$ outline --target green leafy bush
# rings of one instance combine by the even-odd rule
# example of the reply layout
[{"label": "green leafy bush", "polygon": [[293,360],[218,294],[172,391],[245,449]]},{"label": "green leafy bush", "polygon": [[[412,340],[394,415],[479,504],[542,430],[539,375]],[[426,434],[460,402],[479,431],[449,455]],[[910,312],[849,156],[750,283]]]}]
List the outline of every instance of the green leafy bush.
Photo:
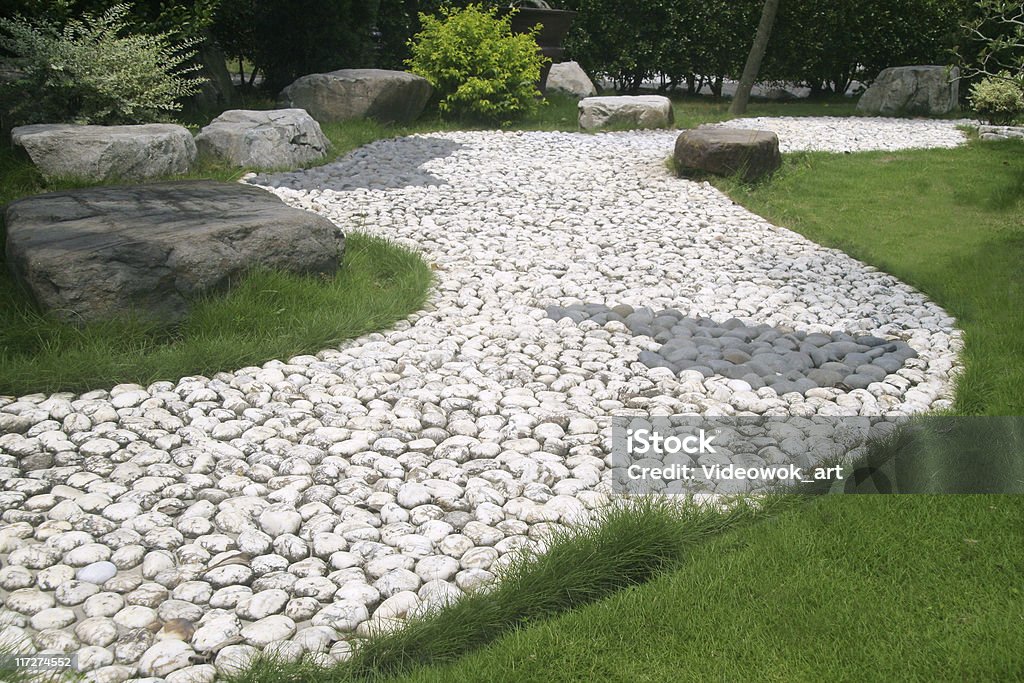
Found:
[{"label": "green leafy bush", "polygon": [[193,76],[199,67],[191,64],[193,42],[174,44],[165,33],[126,35],[126,22],[130,7],[119,3],[98,16],[87,14],[81,19],[69,19],[62,30],[44,20],[29,20],[21,17],[0,19],[0,47],[14,56],[3,60],[3,68],[12,78],[0,88],[0,95],[9,119],[4,123],[63,122],[102,124],[142,123],[169,119],[171,113],[180,110],[180,99],[195,94],[203,80]]},{"label": "green leafy bush", "polygon": [[503,122],[535,112],[539,104],[537,87],[544,58],[539,54],[534,34],[512,35],[509,15],[499,16],[495,10],[486,10],[478,5],[471,5],[462,10],[443,9],[441,17],[419,15],[423,30],[414,38],[411,48],[412,55],[407,63],[413,72],[427,78],[440,98],[439,110],[444,115],[494,122]]},{"label": "green leafy bush", "polygon": [[994,125],[1008,125],[1024,112],[1024,88],[1019,80],[1011,78],[1009,72],[1003,72],[996,76],[988,77],[973,85],[970,91],[970,101],[973,108],[976,113]]}]

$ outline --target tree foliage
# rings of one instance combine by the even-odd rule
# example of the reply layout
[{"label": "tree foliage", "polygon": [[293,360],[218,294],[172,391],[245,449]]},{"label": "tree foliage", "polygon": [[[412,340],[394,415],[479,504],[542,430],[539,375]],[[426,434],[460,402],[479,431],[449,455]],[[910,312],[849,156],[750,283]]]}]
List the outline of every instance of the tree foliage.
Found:
[{"label": "tree foliage", "polygon": [[10,56],[3,60],[5,69],[15,77],[3,84],[2,97],[9,124],[44,122],[63,122],[104,124],[141,123],[168,119],[171,113],[179,110],[181,99],[195,94],[202,80],[194,76],[199,67],[190,66],[194,43],[174,43],[168,34],[129,34],[127,22],[130,9],[127,5],[114,5],[98,16],[86,14],[80,19],[69,19],[62,28],[43,20],[31,20],[20,17],[0,19],[0,45]]},{"label": "tree foliage", "polygon": [[967,77],[983,76],[1018,80],[1024,78],[1024,3],[1005,0],[980,0],[972,6],[971,11],[963,25],[964,37],[956,50]]},{"label": "tree foliage", "polygon": [[228,55],[249,60],[264,76],[267,89],[276,92],[300,76],[345,68],[369,67],[373,65],[375,48],[372,28],[378,12],[378,0],[294,0],[287,2],[272,0],[221,0],[215,16],[213,33]]},{"label": "tree foliage", "polygon": [[[763,0],[637,0],[627,8],[615,0],[567,0],[561,5],[580,12],[568,42],[572,56],[591,72],[611,78],[621,90],[632,90],[656,74],[663,74],[668,85],[684,82],[696,85],[706,78],[716,93],[723,78],[739,78],[760,17]],[[786,0],[781,3],[771,41],[762,66],[762,78],[806,84],[813,89],[843,92],[853,80],[869,81],[888,66],[947,62],[967,0]]]}]

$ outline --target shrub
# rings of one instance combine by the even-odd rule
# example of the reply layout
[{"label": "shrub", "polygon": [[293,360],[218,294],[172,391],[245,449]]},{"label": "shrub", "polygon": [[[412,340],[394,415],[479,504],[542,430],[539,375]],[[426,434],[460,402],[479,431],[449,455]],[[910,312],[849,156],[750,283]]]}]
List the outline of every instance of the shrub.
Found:
[{"label": "shrub", "polygon": [[440,99],[438,107],[442,114],[491,122],[503,122],[535,112],[539,105],[537,85],[544,58],[539,54],[534,34],[512,35],[509,15],[498,16],[495,10],[486,10],[477,5],[471,5],[462,10],[444,9],[440,18],[421,14],[420,19],[423,29],[414,39],[411,47],[412,55],[407,63],[413,72],[422,76],[431,83]]},{"label": "shrub", "polygon": [[130,9],[126,4],[113,5],[100,16],[87,14],[81,19],[70,19],[61,31],[44,20],[0,19],[0,47],[15,56],[3,60],[5,68],[14,78],[3,86],[2,96],[11,124],[41,122],[64,122],[105,124],[138,123],[167,120],[172,112],[180,110],[180,99],[195,94],[203,80],[192,75],[200,68],[188,63],[194,55],[193,42],[173,44],[166,33],[151,35],[124,35]]},{"label": "shrub", "polygon": [[993,125],[1008,125],[1024,112],[1024,87],[1021,82],[1010,77],[1009,72],[1003,72],[996,76],[988,77],[973,85],[970,91],[970,102],[975,112]]}]

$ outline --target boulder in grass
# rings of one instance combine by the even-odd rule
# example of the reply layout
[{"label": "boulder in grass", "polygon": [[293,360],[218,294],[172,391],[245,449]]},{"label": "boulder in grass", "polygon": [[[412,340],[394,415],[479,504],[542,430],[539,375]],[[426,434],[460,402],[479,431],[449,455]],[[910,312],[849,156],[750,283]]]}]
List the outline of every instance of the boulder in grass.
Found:
[{"label": "boulder in grass", "polygon": [[685,131],[677,138],[674,155],[677,172],[683,176],[698,175],[708,173],[721,176],[741,175],[744,180],[750,182],[773,172],[781,166],[781,157],[777,135],[773,132],[722,127],[702,127]]},{"label": "boulder in grass", "polygon": [[301,77],[285,88],[279,96],[279,106],[304,109],[314,118],[321,123],[364,118],[372,118],[385,123],[409,123],[421,115],[432,92],[429,82],[422,77],[408,72],[376,69],[344,69],[326,73],[312,74]]},{"label": "boulder in grass", "polygon": [[303,109],[281,109],[277,110],[230,110],[223,113],[202,129],[195,140],[199,153],[223,160],[234,166],[251,168],[259,170],[294,169],[324,158],[330,146],[330,142],[323,133],[318,122]]},{"label": "boulder in grass", "polygon": [[595,130],[611,127],[637,129],[666,128],[674,125],[674,115],[671,101],[665,96],[605,96],[603,97],[589,97],[580,101],[578,105],[580,127],[584,130]]},{"label": "boulder in grass", "polygon": [[36,124],[13,128],[12,145],[23,150],[46,179],[80,179],[92,181],[121,180],[143,180],[184,173],[190,170],[196,159],[196,146],[191,133],[183,126],[172,124],[151,124],[112,126],[57,124]]},{"label": "boulder in grass", "polygon": [[856,106],[857,113],[880,116],[914,115],[919,116],[939,116],[955,111],[959,100],[959,69],[939,65],[893,67],[883,70],[861,97]]},{"label": "boulder in grass", "polygon": [[546,92],[564,95],[581,99],[597,95],[597,89],[591,80],[576,61],[556,63],[551,65],[546,84]]},{"label": "boulder in grass", "polygon": [[985,125],[979,126],[979,137],[983,140],[1004,140],[1013,138],[1020,139],[1024,139],[1024,127]]},{"label": "boulder in grass", "polygon": [[10,203],[5,211],[7,264],[10,272],[44,310],[65,321],[80,323],[116,318],[130,312],[145,318],[172,324],[185,318],[195,297],[226,289],[234,279],[257,266],[300,273],[335,274],[345,239],[334,223],[314,213],[289,207],[276,196],[260,188],[244,184],[209,181],[184,181],[146,185],[86,188],[33,196]]}]

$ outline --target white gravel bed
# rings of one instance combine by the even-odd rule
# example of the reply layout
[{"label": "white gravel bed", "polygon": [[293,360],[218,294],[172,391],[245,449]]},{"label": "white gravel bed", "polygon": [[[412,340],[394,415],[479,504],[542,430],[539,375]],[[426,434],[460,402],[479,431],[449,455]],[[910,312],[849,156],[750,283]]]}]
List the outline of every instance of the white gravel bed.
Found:
[{"label": "white gravel bed", "polygon": [[957,126],[977,126],[979,122],[972,120],[942,120],[874,117],[760,117],[735,119],[714,125],[774,131],[779,137],[782,153],[800,151],[853,152],[923,148],[952,148],[963,144],[967,138]]},{"label": "white gravel bed", "polygon": [[[379,141],[325,167],[260,179],[291,204],[320,212],[346,229],[365,230],[419,248],[436,270],[437,286],[425,310],[385,331],[316,354],[215,375],[96,392],[0,398],[0,640],[39,652],[79,652],[79,665],[96,682],[155,676],[171,683],[208,681],[265,649],[291,659],[310,653],[323,664],[348,657],[351,636],[400,625],[402,618],[487,584],[518,547],[540,546],[554,524],[583,522],[609,501],[609,419],[620,414],[900,415],[948,406],[961,338],[950,315],[895,278],[751,215],[709,185],[674,178],[665,166],[676,132],[602,134],[461,132]],[[687,316],[903,340],[918,353],[898,370],[863,389],[818,388],[781,395],[739,380],[644,365],[637,357],[660,346],[648,336],[634,336],[623,323],[549,319],[545,308],[578,303],[676,309]],[[786,148],[888,148],[957,145],[963,138],[950,122],[772,119]]]}]

